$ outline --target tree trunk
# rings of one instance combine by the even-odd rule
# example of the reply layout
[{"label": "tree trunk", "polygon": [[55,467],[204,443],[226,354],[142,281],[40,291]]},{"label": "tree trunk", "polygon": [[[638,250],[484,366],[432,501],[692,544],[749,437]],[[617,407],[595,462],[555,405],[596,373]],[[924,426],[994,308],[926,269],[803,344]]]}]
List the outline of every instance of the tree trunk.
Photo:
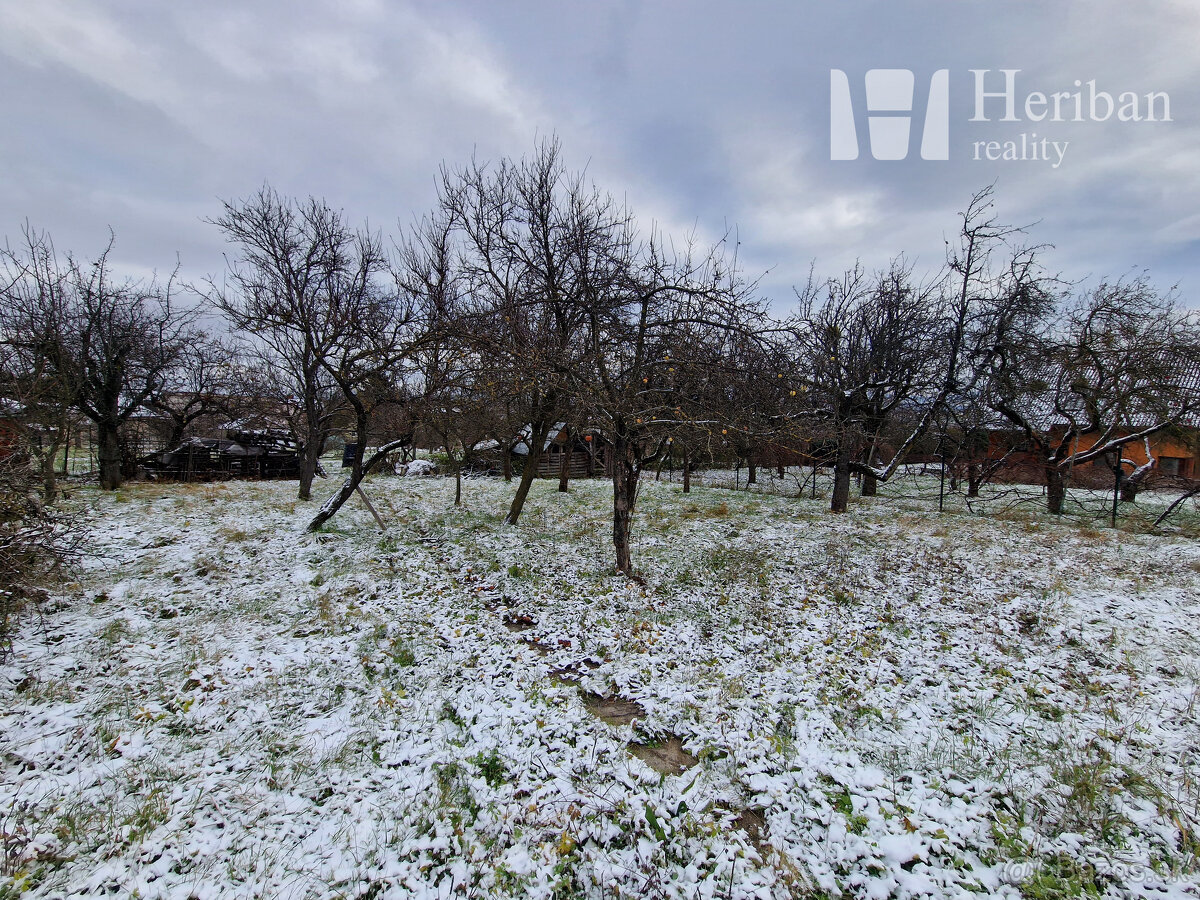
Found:
[{"label": "tree trunk", "polygon": [[1146,456],[1146,462],[1136,466],[1133,471],[1119,480],[1120,488],[1119,496],[1121,501],[1128,502],[1136,502],[1136,497],[1146,481],[1156,469],[1157,461],[1153,454],[1149,438],[1144,440]]},{"label": "tree trunk", "polygon": [[749,455],[745,458],[747,459],[748,473],[747,486],[757,483],[756,473],[757,469],[756,461]]},{"label": "tree trunk", "polygon": [[180,418],[172,418],[171,431],[166,442],[166,449],[171,450],[181,445],[183,440],[183,436],[186,429],[186,425]]},{"label": "tree trunk", "polygon": [[[877,496],[878,480],[874,474],[865,471],[860,473],[860,496],[865,497],[870,497]],[[863,463],[868,467],[873,465],[876,455],[874,443],[872,441],[867,447],[862,457]]]},{"label": "tree trunk", "polygon": [[636,500],[638,473],[631,444],[621,435],[616,435],[613,446],[613,536],[616,570],[628,577],[633,577],[630,543],[631,524]]},{"label": "tree trunk", "polygon": [[528,452],[520,482],[504,521],[505,525],[516,525],[522,512],[538,468],[546,438],[552,426],[552,422],[546,421],[531,430],[531,435],[527,445]]},{"label": "tree trunk", "polygon": [[109,423],[97,423],[98,447],[97,453],[100,483],[101,488],[105,490],[115,490],[120,487],[123,482],[121,467],[122,457],[119,437],[116,425]]},{"label": "tree trunk", "polygon": [[862,477],[861,496],[866,497],[872,497],[877,495],[877,489],[878,481],[875,475],[868,473],[864,473]]},{"label": "tree trunk", "polygon": [[690,493],[691,481],[691,461],[689,455],[685,455],[683,461],[683,493],[687,494]]},{"label": "tree trunk", "polygon": [[314,532],[331,519],[350,497],[362,479],[362,473],[353,473],[344,480],[340,490],[329,498],[310,522],[306,529],[310,532]]},{"label": "tree trunk", "polygon": [[571,453],[568,449],[564,449],[560,455],[560,465],[558,489],[559,492],[568,492],[569,488],[570,467]]},{"label": "tree trunk", "polygon": [[[355,448],[350,467],[350,474],[343,482],[341,488],[324,503],[307,527],[308,532],[315,532],[326,522],[333,517],[349,498],[365,476],[366,470],[364,465],[365,439],[364,417],[360,417],[356,437]],[[308,452],[310,447],[317,446],[317,442],[310,441],[305,447],[304,462],[306,467],[311,457],[314,462],[313,469],[305,485],[303,468],[301,479],[301,499],[309,499],[304,492],[311,491],[312,478],[315,473],[315,461],[320,454],[312,455]]]},{"label": "tree trunk", "polygon": [[1052,514],[1058,515],[1062,513],[1066,492],[1066,482],[1064,474],[1056,467],[1046,467],[1047,493],[1047,510]]},{"label": "tree trunk", "polygon": [[834,468],[834,483],[830,508],[831,512],[842,513],[847,511],[850,488],[850,451],[844,440],[838,447]]},{"label": "tree trunk", "polygon": [[511,447],[505,445],[502,450],[502,472],[505,482],[511,483],[513,477],[512,460],[512,452]]},{"label": "tree trunk", "polygon": [[454,504],[456,507],[461,506],[462,486],[462,466],[460,464],[455,466],[455,475],[456,479]]},{"label": "tree trunk", "polygon": [[967,498],[978,498],[983,478],[983,467],[975,463],[968,464],[967,473],[968,487]]},{"label": "tree trunk", "polygon": [[351,473],[343,482],[339,490],[327,500],[307,526],[308,532],[315,532],[335,515],[354,492],[368,473],[388,454],[394,452],[402,447],[402,441],[393,441],[378,448],[369,459],[364,461],[364,454],[366,438],[364,428],[358,437],[355,455],[351,467]]},{"label": "tree trunk", "polygon": [[56,474],[57,452],[57,444],[52,444],[47,450],[40,461],[41,474],[43,483],[43,496],[48,501],[53,501],[57,493],[57,478]]},{"label": "tree trunk", "polygon": [[311,491],[313,482],[315,478],[323,443],[317,436],[310,434],[310,439],[304,445],[301,462],[298,500],[307,501],[311,499]]}]

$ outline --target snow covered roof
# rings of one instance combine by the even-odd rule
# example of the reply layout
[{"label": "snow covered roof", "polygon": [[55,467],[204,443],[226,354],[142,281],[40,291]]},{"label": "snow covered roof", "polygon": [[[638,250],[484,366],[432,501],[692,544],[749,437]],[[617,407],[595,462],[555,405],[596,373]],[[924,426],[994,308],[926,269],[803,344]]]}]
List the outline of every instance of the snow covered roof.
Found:
[{"label": "snow covered roof", "polygon": [[[1070,381],[1051,361],[1044,361],[1036,368],[1024,373],[1023,377],[1027,385],[1046,385],[1039,391],[1018,405],[1035,428],[1046,429],[1083,421],[1087,415],[1085,399],[1079,391],[1073,389],[1071,383],[1085,376],[1078,372]],[[1176,371],[1175,377],[1171,379],[1171,390],[1178,389],[1182,395],[1181,401],[1172,405],[1176,411],[1182,403],[1188,410],[1176,420],[1179,425],[1200,429],[1200,361],[1186,360]],[[1149,399],[1126,410],[1120,425],[1127,428],[1136,429],[1149,427],[1161,421],[1161,416],[1149,406]],[[1000,428],[1011,427],[1009,423],[1000,416],[994,427]],[[1151,386],[1143,383],[1142,388]]]},{"label": "snow covered roof", "polygon": [[[526,424],[519,433],[520,441],[513,447],[513,452],[519,455],[528,455],[529,451],[528,442],[532,433],[532,424]],[[543,453],[552,445],[566,427],[566,422],[558,422],[548,432],[542,451]]]}]

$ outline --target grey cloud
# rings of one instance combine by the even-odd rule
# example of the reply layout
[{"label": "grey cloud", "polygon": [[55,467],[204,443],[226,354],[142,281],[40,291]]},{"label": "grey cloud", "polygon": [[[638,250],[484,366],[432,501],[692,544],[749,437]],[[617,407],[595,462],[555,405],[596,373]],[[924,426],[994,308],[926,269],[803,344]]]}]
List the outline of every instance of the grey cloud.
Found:
[{"label": "grey cloud", "polygon": [[[875,266],[901,251],[932,268],[971,191],[996,180],[999,216],[1013,223],[1040,221],[1032,237],[1057,245],[1048,262],[1072,278],[1149,266],[1156,279],[1198,289],[1197,69],[1198,10],[1187,2],[1026,4],[900,3],[624,3],[584,5],[528,2],[172,4],[0,0],[0,82],[7,86],[9,122],[0,136],[0,204],[9,236],[26,216],[52,231],[59,245],[94,250],[113,226],[123,262],[133,271],[170,267],[178,250],[189,275],[221,269],[220,236],[201,220],[216,213],[219,199],[245,195],[267,179],[285,192],[317,194],[388,231],[429,207],[438,164],[528,152],[538,135],[558,132],[570,160],[666,230],[714,239],[736,225],[742,261],[782,305],[815,259],[818,272],[831,272],[858,259]],[[841,68],[858,84],[867,68],[913,68],[919,85],[937,68],[951,69],[951,161],[829,161],[829,69]],[[1160,125],[972,123],[971,68],[1020,68],[1021,91],[1066,89],[1095,77],[1102,90],[1169,91],[1175,122]],[[1071,142],[1062,166],[969,159],[973,140],[1002,139],[1024,131]]]}]

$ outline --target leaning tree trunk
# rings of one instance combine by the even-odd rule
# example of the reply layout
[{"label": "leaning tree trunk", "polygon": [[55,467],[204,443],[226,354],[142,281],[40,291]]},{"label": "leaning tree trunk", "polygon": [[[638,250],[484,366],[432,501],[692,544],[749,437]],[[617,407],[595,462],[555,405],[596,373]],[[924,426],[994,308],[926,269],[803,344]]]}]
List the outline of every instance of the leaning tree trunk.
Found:
[{"label": "leaning tree trunk", "polygon": [[352,495],[365,477],[383,459],[403,446],[404,439],[391,442],[380,447],[369,458],[364,460],[365,439],[360,438],[357,444],[350,475],[344,480],[339,490],[327,500],[307,526],[308,532],[315,532],[334,516]]},{"label": "leaning tree trunk", "polygon": [[1167,508],[1155,521],[1153,527],[1157,527],[1169,517],[1185,501],[1200,494],[1200,486],[1196,486],[1186,491],[1170,504]]},{"label": "leaning tree trunk", "polygon": [[1047,496],[1047,510],[1052,514],[1058,515],[1062,513],[1066,492],[1066,479],[1064,473],[1056,467],[1050,465],[1046,468]]},{"label": "leaning tree trunk", "polygon": [[531,429],[530,439],[527,443],[528,452],[521,479],[504,521],[505,525],[516,525],[518,521],[528,496],[541,459],[546,438],[552,426],[551,422],[547,421]]},{"label": "leaning tree trunk", "polygon": [[308,532],[314,532],[320,529],[325,523],[331,519],[350,497],[361,482],[363,476],[361,472],[353,473],[344,480],[340,489],[323,504],[321,508],[307,526]]},{"label": "leaning tree trunk", "polygon": [[105,490],[117,490],[124,481],[121,469],[122,455],[117,427],[114,423],[103,422],[97,423],[98,445],[97,455],[101,488]]},{"label": "leaning tree trunk", "polygon": [[844,440],[839,444],[834,465],[834,483],[830,508],[831,512],[842,513],[847,511],[850,488],[850,451]]},{"label": "leaning tree trunk", "polygon": [[630,542],[631,527],[636,497],[639,472],[635,463],[633,445],[623,436],[618,435],[613,441],[613,536],[616,570],[628,577],[633,577]]}]

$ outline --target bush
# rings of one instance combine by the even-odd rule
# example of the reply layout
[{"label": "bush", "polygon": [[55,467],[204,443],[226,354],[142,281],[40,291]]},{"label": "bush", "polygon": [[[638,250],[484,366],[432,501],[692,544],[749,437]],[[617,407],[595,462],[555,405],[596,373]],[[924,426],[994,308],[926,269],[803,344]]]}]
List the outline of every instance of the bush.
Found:
[{"label": "bush", "polygon": [[16,455],[0,460],[0,660],[11,651],[11,630],[22,611],[40,605],[48,596],[46,587],[62,575],[64,564],[75,555],[82,538],[82,529],[76,517],[47,506],[40,496],[41,482],[28,461]]}]

